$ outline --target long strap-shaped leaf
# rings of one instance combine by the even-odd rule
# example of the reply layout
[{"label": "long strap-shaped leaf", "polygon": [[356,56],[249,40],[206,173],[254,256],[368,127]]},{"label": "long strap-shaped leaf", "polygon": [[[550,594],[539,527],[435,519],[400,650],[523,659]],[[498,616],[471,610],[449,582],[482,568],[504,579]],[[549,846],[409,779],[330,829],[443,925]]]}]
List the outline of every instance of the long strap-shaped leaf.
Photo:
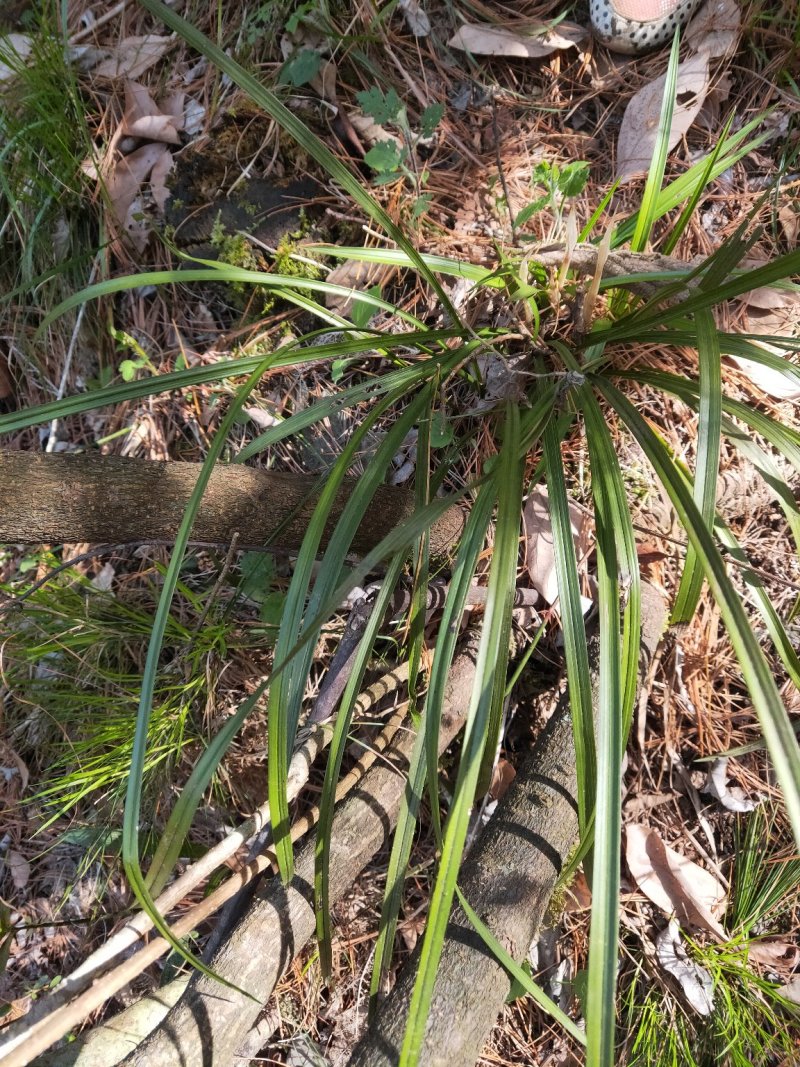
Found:
[{"label": "long strap-shaped leaf", "polygon": [[710,588],[716,600],[746,681],[774,765],[796,841],[800,844],[800,747],[766,659],[749,624],[743,604],[728,576],[723,559],[695,504],[682,476],[676,469],[665,447],[630,401],[611,384],[598,380],[596,386],[612,405],[641,446],[665,488],[704,568]]},{"label": "long strap-shaped leaf", "polygon": [[597,800],[595,808],[595,835],[592,868],[593,901],[590,932],[587,1015],[587,1067],[611,1067],[614,1061],[616,975],[618,966],[618,948],[621,812],[620,784],[624,738],[623,646],[620,631],[620,600],[618,550],[616,525],[619,511],[616,500],[619,471],[617,463],[608,464],[607,429],[587,417],[586,430],[590,452],[591,480],[595,516],[600,656],[597,702]]},{"label": "long strap-shaped leaf", "polygon": [[460,888],[456,886],[456,893],[465,914],[476,931],[496,958],[507,971],[511,977],[515,979],[543,1010],[549,1014],[557,1022],[581,1045],[586,1045],[586,1036],[570,1017],[551,999],[522,967],[510,955],[470,905]]},{"label": "long strap-shaped leaf", "polygon": [[579,580],[560,447],[561,442],[555,422],[551,420],[544,433],[543,446],[559,600],[561,632],[563,638],[576,759],[580,831],[583,838],[588,827],[596,796],[596,772],[595,732],[590,671],[585,625],[580,595]]},{"label": "long strap-shaped leaf", "polygon": [[668,324],[672,319],[684,317],[761,287],[770,285],[800,272],[800,251],[793,251],[775,259],[761,267],[737,275],[718,287],[706,291],[701,289],[668,308],[655,307],[635,313],[616,323],[605,332],[604,339],[609,343],[625,340],[637,339],[643,330],[652,328],[660,323]]},{"label": "long strap-shaped leaf", "polygon": [[181,522],[157,607],[146,657],[134,735],[123,822],[122,843],[123,865],[132,890],[158,930],[180,955],[210,977],[219,978],[178,941],[171,932],[166,922],[156,909],[141,868],[139,850],[139,829],[142,794],[142,775],[146,756],[148,732],[159,660],[171,605],[194,520],[215,464],[221,453],[234,422],[247,398],[269,366],[274,357],[265,358],[240,389],[212,442]]},{"label": "long strap-shaped leaf", "polygon": [[[283,275],[234,267],[227,264],[206,261],[207,266],[178,270],[153,271],[121,276],[100,282],[72,294],[49,312],[37,330],[38,335],[64,313],[89,301],[147,285],[187,284],[191,282],[215,282],[256,286],[286,292],[294,289],[331,294],[352,299],[353,289],[322,280],[292,275]],[[377,309],[388,311],[417,328],[424,326],[418,319],[382,298],[366,293],[359,293],[359,300]]]},{"label": "long strap-shaped leaf", "polygon": [[497,523],[481,642],[476,667],[476,680],[468,714],[460,764],[452,803],[445,830],[442,853],[422,947],[419,970],[409,1010],[409,1018],[400,1058],[400,1067],[411,1067],[418,1062],[447,923],[453,898],[480,766],[494,690],[498,686],[504,689],[509,646],[503,644],[507,617],[512,607],[517,558],[522,484],[522,464],[519,456],[520,426],[519,410],[510,403],[506,410],[503,441],[497,466],[492,478],[498,498]]},{"label": "long strap-shaped leaf", "polygon": [[[721,400],[723,412],[741,421],[766,439],[774,447],[800,472],[800,433],[792,427],[783,425],[756,408],[723,394]],[[645,370],[622,371],[618,376],[654,386],[672,393],[690,404],[696,406],[699,393],[697,381],[664,372]]]},{"label": "long strap-shaped leaf", "polygon": [[[290,652],[306,627],[303,623],[304,616],[314,618],[337,584],[342,565],[358,525],[392,457],[422,410],[424,395],[413,399],[387,435],[350,496],[330,540],[318,572],[312,596],[306,604],[311,577],[326,524],[340,485],[361,444],[378,418],[403,397],[392,393],[360,424],[327,477],[298,556],[283,613],[275,654],[277,662],[288,661]],[[286,779],[313,649],[308,642],[300,653],[290,661],[288,670],[273,680],[268,701],[268,794],[273,818],[275,850],[282,878],[288,883],[294,873],[286,788]],[[432,375],[437,368],[431,363],[429,370]]]},{"label": "long strap-shaped leaf", "polygon": [[[721,397],[721,359],[714,321],[710,309],[699,309],[696,315],[700,372],[699,381],[700,390],[696,472],[694,483],[694,500],[709,530],[713,529],[720,453],[722,404]],[[672,617],[672,623],[687,623],[692,617],[697,607],[702,589],[703,573],[694,547],[689,545]]]},{"label": "long strap-shaped leaf", "polygon": [[658,202],[665,170],[669,146],[669,140],[675,103],[679,65],[680,33],[676,31],[673,40],[666,76],[658,127],[650,165],[642,196],[634,230],[631,240],[631,249],[637,253],[645,250],[649,241],[654,222],[658,216]]},{"label": "long strap-shaped leaf", "polygon": [[337,786],[355,704],[360,691],[365,670],[393,592],[405,562],[404,555],[398,553],[390,565],[376,599],[352,666],[352,671],[342,696],[340,709],[335,722],[320,800],[315,851],[315,871],[314,900],[322,976],[326,981],[330,978],[332,967],[332,930],[329,891],[329,872],[331,837]]},{"label": "long strap-shaped leaf", "polygon": [[[680,205],[699,188],[713,180],[745,156],[751,153],[770,136],[768,129],[751,140],[745,141],[763,122],[769,112],[757,116],[732,135],[724,139],[716,160],[710,170],[707,166],[708,157],[702,158],[677,178],[660,191],[657,201],[657,217],[662,217]],[[623,222],[615,229],[612,241],[612,248],[618,248],[630,240],[638,224],[639,211]]]},{"label": "long strap-shaped leaf", "polygon": [[409,256],[420,273],[431,286],[455,324],[460,318],[440,283],[401,229],[375,199],[367,192],[358,179],[303,122],[255,77],[193,25],[181,17],[159,0],[140,0],[141,5],[159,18],[193,48],[204,56],[237,85],[283,129],[345,189],[360,207],[372,217]]},{"label": "long strap-shaped leaf", "polygon": [[440,714],[447,676],[455,654],[459,621],[463,616],[478,557],[483,546],[494,503],[493,487],[487,485],[479,492],[477,501],[471,509],[461,542],[445,602],[424,709],[410,759],[408,779],[393,839],[370,988],[371,1006],[373,1011],[383,978],[390,966],[405,876],[413,843],[414,831],[427,777],[431,799],[431,810],[436,812],[437,836],[441,841],[441,830],[438,826],[438,742],[440,727]]},{"label": "long strap-shaped leaf", "polygon": [[[48,422],[53,418],[63,418],[101,407],[114,405],[157,394],[246,375],[262,363],[263,355],[220,360],[212,365],[202,365],[117,384],[0,416],[0,434],[16,432],[32,425]],[[275,369],[298,365],[311,360],[321,360],[368,352],[376,347],[376,339],[369,337],[346,339],[319,345],[304,345],[305,338],[301,336],[296,344],[288,345],[276,351],[271,367]],[[380,338],[380,347],[389,350],[420,347],[429,351],[446,339],[461,336],[461,330],[415,331]],[[386,381],[390,382],[388,388],[395,387],[391,375],[410,368],[401,368],[371,379],[361,387],[374,395],[385,390]],[[315,403],[314,408],[323,403],[337,404],[340,395],[346,403],[343,393]],[[313,420],[312,408],[308,408],[302,413]],[[250,451],[243,450],[248,456],[259,450],[254,447]]]}]

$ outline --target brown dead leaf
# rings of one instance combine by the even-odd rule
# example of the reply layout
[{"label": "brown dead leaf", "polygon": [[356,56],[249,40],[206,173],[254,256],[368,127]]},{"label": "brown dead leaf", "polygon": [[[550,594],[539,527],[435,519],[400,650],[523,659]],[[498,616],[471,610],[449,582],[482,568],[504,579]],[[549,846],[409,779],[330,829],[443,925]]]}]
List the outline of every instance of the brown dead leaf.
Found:
[{"label": "brown dead leaf", "polygon": [[312,88],[322,99],[334,104],[337,104],[337,68],[335,62],[329,59],[323,63],[318,73],[311,79],[310,84]]},{"label": "brown dead leaf", "polygon": [[543,58],[556,51],[574,47],[587,38],[587,30],[573,23],[561,22],[556,30],[549,30],[542,24],[523,23],[518,25],[502,27],[491,24],[464,24],[449,41],[447,45],[478,55],[505,56],[515,58]]},{"label": "brown dead leaf", "polygon": [[500,801],[516,777],[516,770],[510,762],[501,757],[497,762],[493,770],[491,782],[489,789],[489,796],[494,800]]},{"label": "brown dead leaf", "polygon": [[175,144],[181,143],[178,131],[182,115],[178,118],[173,114],[159,108],[146,88],[138,82],[127,81],[125,87],[125,110],[120,129],[122,135],[153,141]]},{"label": "brown dead leaf", "polygon": [[726,103],[729,98],[733,85],[732,79],[727,73],[716,79],[706,98],[697,118],[698,125],[710,131],[718,128],[722,111],[722,105]]},{"label": "brown dead leaf", "polygon": [[580,868],[565,894],[564,903],[564,911],[571,913],[586,911],[591,907],[592,899],[592,894],[584,873]]},{"label": "brown dead leaf", "polygon": [[753,385],[771,397],[781,400],[794,400],[800,398],[800,368],[790,359],[791,353],[767,339],[774,337],[800,337],[800,292],[772,287],[761,287],[746,294],[740,299],[737,326],[741,331],[763,335],[764,340],[750,341],[750,343],[783,360],[795,370],[792,374],[786,375],[779,371],[742,356],[734,355],[728,356],[747,376]]},{"label": "brown dead leaf", "polygon": [[641,891],[668,916],[675,915],[682,925],[706,930],[723,941],[727,936],[717,917],[724,913],[726,902],[724,889],[713,875],[692,861],[666,846],[657,831],[638,824],[629,824],[626,828],[626,859],[632,875]]},{"label": "brown dead leaf", "polygon": [[797,243],[798,233],[800,233],[800,209],[795,202],[785,205],[778,210],[778,217],[790,248],[794,248]]},{"label": "brown dead leaf", "polygon": [[413,951],[421,934],[424,930],[426,924],[424,915],[414,916],[402,922],[398,927],[398,931],[404,942],[409,952]]},{"label": "brown dead leaf", "polygon": [[741,15],[740,4],[735,0],[706,0],[692,20],[686,32],[685,39],[692,51],[705,54],[710,58],[721,58],[734,51],[740,37]]},{"label": "brown dead leaf", "polygon": [[[558,592],[552,524],[550,517],[549,499],[546,489],[536,488],[530,494],[524,508],[523,515],[526,540],[525,562],[533,586],[551,605],[558,599]],[[588,544],[590,526],[587,518],[574,504],[570,503],[570,520],[578,558],[585,554]],[[591,603],[583,597],[585,608]]]},{"label": "brown dead leaf", "polygon": [[800,961],[800,947],[796,942],[779,937],[768,937],[750,942],[747,947],[748,960],[757,963],[773,973],[786,977],[792,974]]},{"label": "brown dead leaf", "polygon": [[112,79],[122,77],[135,80],[161,59],[166,52],[174,44],[175,36],[144,35],[125,38],[111,48],[111,56],[95,67],[95,74]]},{"label": "brown dead leaf", "polygon": [[[667,73],[644,87],[631,98],[624,113],[617,144],[617,175],[620,182],[626,182],[649,170],[656,141]],[[677,93],[668,143],[671,150],[692,125],[704,102],[709,86],[709,56],[704,53],[690,57],[678,67]]]},{"label": "brown dead leaf", "polygon": [[10,850],[6,855],[5,861],[10,873],[13,884],[18,889],[24,888],[28,882],[30,877],[31,869],[29,862],[18,852],[14,850]]},{"label": "brown dead leaf", "polygon": [[26,764],[16,751],[0,738],[0,784],[2,788],[1,792],[5,801],[12,801],[18,799],[27,787],[29,779],[29,771]]},{"label": "brown dead leaf", "polygon": [[143,146],[127,156],[120,157],[106,185],[108,195],[116,217],[139,249],[143,248],[147,238],[147,223],[134,217],[138,212],[135,207],[142,185],[160,161],[163,168],[163,156],[171,156],[165,144],[153,142]]},{"label": "brown dead leaf", "polygon": [[6,355],[0,354],[0,401],[7,401],[14,396],[14,387]]},{"label": "brown dead leaf", "polygon": [[166,150],[156,161],[152,169],[150,176],[151,193],[160,213],[163,215],[170,193],[166,183],[175,161],[173,154]]},{"label": "brown dead leaf", "polygon": [[346,260],[336,265],[327,277],[326,281],[354,290],[353,296],[335,293],[325,293],[326,306],[340,316],[345,317],[349,315],[358,292],[363,292],[376,285],[383,286],[393,272],[393,268],[383,264]]},{"label": "brown dead leaf", "polygon": [[749,308],[755,308],[767,311],[774,311],[780,308],[793,309],[800,318],[800,295],[797,291],[767,286],[751,290],[740,298],[742,304]]}]

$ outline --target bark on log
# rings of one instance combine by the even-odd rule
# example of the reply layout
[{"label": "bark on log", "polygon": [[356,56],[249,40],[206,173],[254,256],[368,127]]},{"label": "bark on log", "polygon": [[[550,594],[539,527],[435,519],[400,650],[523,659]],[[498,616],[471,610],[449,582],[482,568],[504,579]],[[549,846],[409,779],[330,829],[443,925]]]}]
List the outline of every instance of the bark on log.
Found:
[{"label": "bark on log", "polygon": [[36,1058],[34,1067],[112,1067],[119,1062],[153,1031],[183,994],[189,979],[185,976],[180,976],[168,984],[153,991],[94,1029],[79,1035],[77,1039],[63,1048],[48,1052]]},{"label": "bark on log", "polygon": [[[150,461],[94,454],[45,454],[0,449],[0,543],[105,543],[173,541],[200,470],[200,464]],[[235,464],[221,464],[214,469],[193,528],[192,541],[228,544],[237,532],[240,547],[268,546],[294,553],[300,546],[322,486],[318,477],[259,470]],[[394,486],[380,486],[362,519],[351,549],[355,554],[365,555],[390,531],[414,512],[414,492]],[[462,534],[463,513],[454,506],[431,529],[431,552],[445,556]],[[356,483],[352,478],[341,487],[324,533],[327,541]]]},{"label": "bark on log", "polygon": [[[235,929],[230,939],[209,962],[214,971],[252,994],[254,1001],[198,974],[192,979],[186,993],[151,1037],[123,1061],[130,1067],[180,1067],[193,1063],[207,1067],[228,1067],[237,1061],[237,1051],[284,971],[316,931],[312,894],[314,875],[314,842],[310,841],[296,856],[296,875],[288,887],[273,878]],[[399,772],[396,766],[406,764],[413,744],[413,731],[402,730],[392,758],[375,765],[357,788],[343,801],[334,818],[330,867],[330,903],[340,900],[369,861],[385,843],[396,820],[406,782],[405,767]],[[439,750],[443,751],[463,725],[474,678],[478,636],[471,631],[450,672],[444,703]]]},{"label": "bark on log", "polygon": [[[578,839],[576,766],[568,699],[564,697],[493,816],[479,837],[464,866],[461,888],[473,908],[515,960],[522,961],[544,916],[563,865]],[[507,974],[492,956],[460,907],[455,907],[449,924],[419,1062],[427,1067],[474,1067],[511,987]],[[393,1067],[399,1060],[422,945],[421,941],[379,1011],[374,1025],[356,1048],[348,1067]],[[644,678],[666,623],[666,605],[660,593],[647,584],[643,589],[643,626],[640,678]],[[596,651],[591,669],[596,692]]]}]

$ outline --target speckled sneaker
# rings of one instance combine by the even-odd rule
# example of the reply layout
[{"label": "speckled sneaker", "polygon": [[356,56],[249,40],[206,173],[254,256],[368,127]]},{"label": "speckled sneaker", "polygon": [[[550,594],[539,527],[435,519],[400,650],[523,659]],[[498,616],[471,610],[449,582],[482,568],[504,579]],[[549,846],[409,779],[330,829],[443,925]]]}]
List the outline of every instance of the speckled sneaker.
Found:
[{"label": "speckled sneaker", "polygon": [[676,28],[685,24],[698,8],[703,0],[590,0],[590,14],[593,30],[598,39],[612,50],[625,53],[635,53],[665,44],[672,39]]}]

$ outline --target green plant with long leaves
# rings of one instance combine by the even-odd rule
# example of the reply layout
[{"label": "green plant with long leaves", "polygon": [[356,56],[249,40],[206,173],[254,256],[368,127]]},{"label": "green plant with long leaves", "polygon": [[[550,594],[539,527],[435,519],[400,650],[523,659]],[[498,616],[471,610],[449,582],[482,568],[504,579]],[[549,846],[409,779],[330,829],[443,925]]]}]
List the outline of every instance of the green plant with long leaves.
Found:
[{"label": "green plant with long leaves", "polygon": [[[645,270],[602,282],[626,296],[610,300],[610,317],[584,336],[549,342],[550,280],[533,255],[505,256],[496,270],[418,252],[358,179],[280,100],[208,39],[157,0],[140,0],[265,109],[397,244],[397,249],[324,248],[330,256],[389,264],[417,272],[439,299],[446,327],[401,314],[390,302],[366,294],[362,300],[403,324],[399,333],[361,330],[327,311],[313,294],[350,292],[319,280],[262,274],[218,265],[107,281],[68,298],[45,322],[83,302],[144,284],[220,280],[265,286],[344,331],[341,341],[321,345],[306,337],[264,361],[248,356],[117,386],[0,418],[0,432],[171,389],[249,374],[216,436],[186,515],[165,581],[143,681],[123,834],[124,861],[131,885],[163,934],[170,932],[153,907],[154,888],[168,877],[204,791],[240,725],[267,693],[270,804],[273,836],[283,878],[293,873],[285,782],[313,649],[323,627],[349,589],[381,562],[388,568],[387,590],[413,551],[416,564],[415,612],[424,614],[425,531],[456,497],[432,496],[429,468],[417,472],[417,512],[343,577],[340,568],[360,516],[408,429],[432,421],[436,398],[478,354],[507,355],[502,332],[491,324],[461,324],[441,279],[460,276],[506,300],[512,316],[535,304],[540,364],[526,401],[509,400],[489,417],[498,452],[462,493],[472,504],[447,593],[391,858],[372,984],[373,999],[389,963],[416,820],[427,789],[440,853],[401,1063],[417,1064],[477,784],[496,748],[500,705],[506,693],[510,610],[515,583],[526,456],[541,448],[542,462],[535,472],[550,490],[561,620],[578,768],[581,850],[591,864],[593,907],[586,1006],[588,1063],[594,1067],[614,1063],[618,942],[621,765],[636,695],[640,620],[639,575],[628,488],[609,425],[610,418],[637,443],[672,503],[689,540],[675,617],[691,618],[705,583],[717,602],[753,700],[795,835],[800,840],[800,748],[768,663],[719,546],[746,565],[747,555],[715,510],[714,491],[722,439],[730,440],[771,486],[797,540],[800,526],[796,504],[768,451],[750,436],[756,433],[800,471],[800,435],[755,407],[724,395],[722,354],[743,355],[797,380],[797,366],[763,349],[750,336],[725,334],[714,325],[714,305],[800,272],[800,253],[792,253],[754,270],[740,266],[751,241],[742,230],[703,263],[684,270]],[[212,740],[176,805],[149,875],[141,871],[137,829],[151,705],[165,620],[196,507],[237,411],[265,367],[302,367],[306,361],[378,352],[380,370],[261,435],[237,456],[242,461],[342,409],[373,404],[324,485],[295,568],[269,677]],[[640,210],[611,233],[612,249],[630,241],[643,250],[670,211],[683,208],[676,226],[683,229],[708,184],[762,141],[757,118],[732,134],[728,125],[713,153],[664,186],[667,130],[673,101],[667,93],[650,180]],[[445,820],[440,817],[437,768],[439,724],[445,681],[455,653],[457,627],[488,536],[493,548],[476,677],[453,795]],[[567,502],[573,481],[563,444],[578,426],[586,436],[595,527],[600,660],[596,691],[592,688]],[[326,890],[333,799],[354,696],[380,627],[376,610],[344,699],[326,776],[317,853],[317,914],[324,961],[330,961],[330,909]],[[687,470],[630,399],[631,384],[671,393],[700,414],[695,470]],[[314,577],[314,565],[335,492],[367,431],[380,421],[392,423],[342,516]],[[630,341],[696,349],[700,375],[675,376],[626,357]],[[768,625],[769,636],[795,684],[800,667],[785,625],[756,583],[747,586]],[[644,303],[630,290],[644,279],[662,284],[655,296]],[[422,632],[418,624],[409,641],[415,677],[422,653]],[[604,215],[601,203],[582,233],[587,241]],[[674,85],[678,47],[674,47],[667,82]],[[426,429],[421,463],[432,454]],[[476,924],[494,951],[491,934]]]}]

